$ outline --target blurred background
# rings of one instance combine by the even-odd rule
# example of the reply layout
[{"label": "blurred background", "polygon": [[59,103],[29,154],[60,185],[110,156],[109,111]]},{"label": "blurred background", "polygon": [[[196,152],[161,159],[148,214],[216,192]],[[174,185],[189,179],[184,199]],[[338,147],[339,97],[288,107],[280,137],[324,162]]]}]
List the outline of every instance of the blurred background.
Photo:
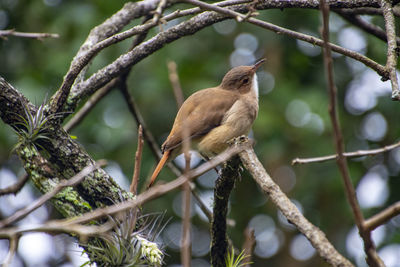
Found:
[{"label": "blurred background", "polygon": [[[307,43],[269,32],[255,26],[228,20],[217,24],[170,44],[133,67],[128,84],[149,129],[161,145],[168,134],[177,110],[176,103],[168,77],[167,61],[175,61],[185,97],[200,89],[218,85],[226,72],[233,66],[254,63],[258,58],[265,57],[268,61],[259,72],[260,109],[251,134],[256,141],[255,150],[266,169],[309,220],[323,231],[338,250],[359,266],[366,266],[361,242],[345,197],[342,180],[334,161],[291,166],[291,161],[297,157],[312,157],[333,154],[334,148],[328,111],[328,101],[321,49]],[[121,8],[125,1],[75,0],[0,0],[0,29],[14,29],[18,31],[59,33],[60,39],[37,40],[11,37],[0,40],[0,74],[34,103],[39,105],[59,87],[73,57],[91,29]],[[400,133],[399,120],[400,114],[399,103],[390,100],[390,82],[382,82],[377,74],[362,64],[338,54],[334,54],[335,80],[338,90],[340,120],[347,151],[376,148],[398,142]],[[231,197],[229,217],[236,223],[228,232],[236,247],[240,248],[244,241],[244,229],[249,226],[255,229],[256,243],[253,258],[254,266],[327,266],[316,253],[307,240],[285,219],[262,193],[246,171],[236,184]],[[71,132],[94,159],[108,159],[109,165],[105,168],[123,188],[128,189],[132,173],[137,140],[137,126],[118,90],[114,90],[96,106],[80,125]],[[349,168],[361,208],[367,218],[400,199],[400,148],[383,154],[349,160]],[[87,261],[72,237],[65,235],[52,236],[37,233],[23,235],[12,266],[79,266]],[[181,192],[175,191],[144,205],[144,212],[165,211],[169,221],[159,240],[166,250],[165,265],[175,267],[180,265],[179,249],[181,230]],[[331,13],[331,41],[370,57],[383,65],[386,61],[386,44],[350,25],[335,13]],[[259,18],[278,25],[319,37],[320,13],[314,10],[287,9],[260,11]],[[18,158],[10,152],[18,139],[10,127],[0,123],[0,188],[15,183],[24,172]],[[379,253],[388,266],[400,266],[400,216],[373,231],[373,237]],[[197,205],[193,204],[192,215],[192,266],[209,266],[210,235],[208,221]],[[29,183],[19,194],[0,197],[0,215],[3,219],[41,195]],[[96,57],[90,68],[90,74],[111,62],[128,49],[132,41],[128,40],[105,50]],[[216,173],[210,171],[195,181],[202,199],[211,207]],[[62,217],[49,205],[45,205],[17,224],[19,225],[40,223],[52,218]],[[146,144],[143,153],[140,190],[157,162]],[[362,16],[366,20],[384,28],[383,18],[376,16]],[[0,240],[0,263],[4,259],[8,249],[8,241]],[[164,181],[170,181],[175,178],[168,169],[164,169],[158,179]],[[162,26],[164,30],[181,20],[176,20]],[[150,31],[150,37],[161,29]]]}]

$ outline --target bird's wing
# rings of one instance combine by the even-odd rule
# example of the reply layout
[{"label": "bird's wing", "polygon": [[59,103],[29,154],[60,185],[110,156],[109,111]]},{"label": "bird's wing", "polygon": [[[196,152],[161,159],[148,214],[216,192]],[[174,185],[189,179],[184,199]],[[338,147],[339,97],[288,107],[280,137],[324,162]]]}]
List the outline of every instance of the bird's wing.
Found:
[{"label": "bird's wing", "polygon": [[[162,146],[162,151],[173,149],[180,145],[185,135],[191,138],[203,136],[209,132],[214,128],[220,125],[223,119],[225,114],[239,98],[238,94],[234,92],[215,88],[210,88],[208,89],[200,90],[192,95],[184,102],[177,115],[172,129],[167,139]],[[184,130],[184,126],[188,130],[186,134]]]}]

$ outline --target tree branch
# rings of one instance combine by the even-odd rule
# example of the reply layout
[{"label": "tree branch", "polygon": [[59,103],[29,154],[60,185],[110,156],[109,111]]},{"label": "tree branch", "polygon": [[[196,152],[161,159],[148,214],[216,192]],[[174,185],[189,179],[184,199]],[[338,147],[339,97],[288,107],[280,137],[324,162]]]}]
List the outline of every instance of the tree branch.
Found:
[{"label": "tree branch", "polygon": [[364,242],[364,249],[367,255],[367,262],[372,266],[384,266],[375,249],[375,246],[371,237],[370,232],[364,230],[363,226],[364,218],[357,201],[355,192],[348,169],[347,160],[343,155],[344,151],[343,137],[341,131],[338,116],[336,109],[337,105],[337,89],[334,82],[333,66],[333,62],[331,54],[331,49],[328,44],[329,40],[329,7],[324,0],[320,0],[323,23],[322,34],[324,42],[323,53],[324,51],[324,64],[327,80],[327,84],[329,96],[329,113],[333,129],[334,142],[337,153],[337,165],[342,176],[345,187],[346,196],[352,210],[356,225],[357,225],[360,235]]},{"label": "tree branch", "polygon": [[139,180],[141,161],[142,154],[143,148],[143,142],[144,144],[143,137],[143,129],[141,125],[139,125],[138,129],[138,133],[137,150],[135,154],[134,169],[133,175],[130,187],[130,192],[134,194],[135,196],[137,193],[137,188]]},{"label": "tree branch", "polygon": [[149,189],[135,197],[135,198],[124,201],[124,202],[103,208],[99,208],[80,217],[73,219],[68,220],[72,222],[78,224],[84,223],[101,218],[107,215],[111,215],[140,205],[148,201],[156,198],[182,186],[187,180],[191,180],[203,174],[209,170],[228,160],[233,156],[237,154],[243,150],[246,146],[245,144],[229,148],[225,151],[195,169],[190,170],[187,174],[182,175],[176,179],[168,183],[160,185],[155,185]]},{"label": "tree branch", "polygon": [[62,181],[56,185],[52,191],[48,192],[32,203],[21,209],[17,211],[13,214],[5,219],[0,221],[0,228],[3,228],[23,218],[33,211],[40,207],[46,202],[52,198],[62,190],[66,187],[72,186],[73,187],[80,183],[86,176],[101,166],[106,164],[107,161],[101,160],[92,165],[88,166],[83,169],[73,177],[68,180]]},{"label": "tree branch", "polygon": [[[95,73],[86,80],[75,85],[73,92],[68,101],[69,107],[65,110],[71,110],[75,107],[82,97],[89,95],[118,75],[126,69],[136,64],[151,54],[160,49],[167,44],[172,42],[185,36],[193,34],[202,29],[217,22],[233,17],[246,16],[240,13],[248,12],[248,5],[233,5],[230,9],[222,8],[220,13],[227,12],[223,15],[212,12],[204,12],[188,20],[157,34],[157,35],[147,41],[136,47],[131,51],[121,56],[112,63]],[[323,41],[317,38],[285,29],[253,18],[248,18],[247,21],[280,34],[286,34],[294,38],[322,46]],[[350,57],[361,62],[367,66],[375,70],[384,79],[388,79],[388,74],[385,68],[371,59],[353,51],[332,44],[332,49],[337,52]],[[292,8],[296,7],[309,8],[319,8],[319,1],[310,1],[300,0],[298,1],[263,1],[256,5],[256,9],[281,8]],[[379,4],[375,1],[363,1],[362,0],[349,2],[335,1],[330,4],[333,8],[379,7]],[[202,5],[202,9],[207,5],[207,9],[218,8],[218,5],[209,5],[204,2],[197,1],[196,4]],[[186,12],[179,10],[163,18],[168,21],[171,15],[177,16]],[[237,11],[231,15],[227,13],[232,11]]]},{"label": "tree branch", "polygon": [[211,250],[210,254],[212,266],[219,267],[225,266],[225,260],[228,249],[228,241],[226,229],[227,227],[227,218],[229,197],[236,181],[240,177],[239,168],[240,161],[239,157],[234,157],[228,161],[220,171],[218,178],[215,183],[214,192],[213,219],[211,223]]},{"label": "tree branch", "polygon": [[[344,152],[342,155],[345,157],[349,158],[367,156],[377,155],[378,154],[387,152],[394,149],[398,147],[400,147],[400,141],[394,144],[385,146],[381,148],[368,150],[360,150],[352,152]],[[309,158],[296,158],[292,160],[291,164],[294,165],[299,164],[303,164],[319,162],[323,162],[339,158],[337,154],[333,155],[331,155],[319,157]]]},{"label": "tree branch", "polygon": [[5,259],[2,266],[5,267],[6,267],[10,266],[13,258],[16,252],[18,247],[19,237],[17,234],[12,234],[14,235],[10,235],[9,242],[9,250]]},{"label": "tree branch", "polygon": [[117,79],[113,79],[113,80],[104,86],[95,93],[89,99],[75,114],[63,127],[66,132],[69,132],[81,122],[89,113],[103,97],[104,97],[118,84]]},{"label": "tree branch", "polygon": [[9,186],[5,188],[0,189],[0,196],[1,196],[13,193],[13,194],[17,194],[19,192],[29,179],[29,175],[25,173],[22,176],[16,183]]},{"label": "tree branch", "polygon": [[[42,146],[44,147],[50,156],[48,160],[43,158],[36,150],[26,146],[20,146],[17,151],[24,164],[27,171],[31,176],[34,181],[38,181],[35,185],[44,193],[51,191],[55,184],[59,183],[59,178],[63,178],[67,179],[73,176],[84,168],[89,165],[93,165],[95,162],[80,145],[79,145],[59,126],[51,125],[46,133],[50,141],[43,142]],[[52,203],[66,216],[74,216],[86,212],[90,209],[109,204],[112,202],[116,203],[120,201],[121,194],[128,198],[126,194],[103,169],[98,169],[88,176],[81,184],[76,187],[76,191],[71,191],[71,195],[65,195],[63,199]],[[29,102],[25,97],[2,78],[0,76],[0,118],[7,124],[13,127],[21,120],[17,114],[24,116],[25,112],[24,107],[32,114],[36,114],[36,107]],[[62,173],[57,173],[57,170],[62,170]],[[43,175],[49,179],[42,179]],[[37,176],[35,179],[32,175]],[[25,107],[22,103],[26,103]]]},{"label": "tree branch", "polygon": [[398,54],[399,52],[397,47],[397,43],[395,27],[395,21],[393,13],[393,6],[389,0],[381,0],[381,6],[383,13],[384,18],[387,37],[387,57],[386,68],[390,78],[392,87],[392,99],[400,101],[400,94],[397,75],[396,71]]},{"label": "tree branch", "polygon": [[[242,14],[226,8],[222,8],[217,6],[208,4],[204,2],[196,0],[183,0],[186,2],[203,8],[208,10],[212,10],[236,19],[243,20],[250,23],[274,32],[278,34],[281,34],[310,43],[314,45],[323,46],[324,42],[322,40],[312,36],[304,34],[281,27],[267,22],[250,17],[246,17],[246,16]],[[386,80],[389,78],[387,69],[383,66],[365,56],[358,53],[334,44],[328,43],[329,47],[334,51],[354,59],[361,62],[376,71],[382,78],[382,80]]]},{"label": "tree branch", "polygon": [[0,30],[0,38],[7,39],[7,36],[21,37],[24,38],[31,38],[41,40],[45,38],[59,38],[59,36],[58,34],[46,33],[36,33],[20,32],[14,30],[14,29],[11,29],[7,30]]},{"label": "tree branch", "polygon": [[237,141],[235,142],[239,144],[247,144],[246,148],[241,152],[239,154],[244,167],[246,168],[255,180],[262,190],[282,213],[290,223],[294,224],[299,231],[304,234],[323,259],[333,266],[343,267],[346,266],[353,266],[349,261],[336,251],[336,250],[328,240],[323,232],[317,227],[310,223],[290,200],[281,190],[268,174],[260,162],[251,146],[249,145],[247,140],[241,142]]},{"label": "tree branch", "polygon": [[[341,16],[346,20],[356,26],[368,33],[369,33],[382,40],[383,41],[387,42],[387,35],[385,31],[380,27],[368,22],[364,20],[359,16],[355,15],[351,12],[349,12],[341,10],[337,10],[334,12],[338,13]],[[396,42],[398,46],[400,43],[400,38],[396,37]]]},{"label": "tree branch", "polygon": [[364,227],[366,231],[373,231],[374,229],[390,220],[392,218],[400,214],[400,201],[395,203],[384,209],[384,210],[373,216],[364,222]]}]

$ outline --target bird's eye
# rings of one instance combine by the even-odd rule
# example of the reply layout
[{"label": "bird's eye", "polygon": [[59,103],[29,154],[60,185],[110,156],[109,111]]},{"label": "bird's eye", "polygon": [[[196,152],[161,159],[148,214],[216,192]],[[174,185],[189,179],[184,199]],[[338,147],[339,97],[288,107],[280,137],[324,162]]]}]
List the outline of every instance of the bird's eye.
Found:
[{"label": "bird's eye", "polygon": [[243,80],[243,84],[248,84],[249,80],[249,78],[244,78]]}]

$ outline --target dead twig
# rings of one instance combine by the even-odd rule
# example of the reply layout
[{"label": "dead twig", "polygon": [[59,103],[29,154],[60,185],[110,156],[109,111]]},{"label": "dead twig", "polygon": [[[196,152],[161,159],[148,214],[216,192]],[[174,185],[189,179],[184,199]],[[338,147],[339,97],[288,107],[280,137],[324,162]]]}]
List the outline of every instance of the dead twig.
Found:
[{"label": "dead twig", "polygon": [[382,211],[368,219],[364,221],[364,227],[366,231],[373,231],[374,229],[390,220],[392,218],[400,214],[400,201],[399,201],[395,203],[386,208]]},{"label": "dead twig", "polygon": [[144,140],[143,139],[143,129],[141,125],[139,125],[138,129],[138,133],[137,150],[135,154],[135,158],[134,169],[132,180],[130,187],[130,192],[134,194],[135,196],[137,193],[137,188],[139,179],[141,162],[143,147]]},{"label": "dead twig", "polygon": [[0,30],[0,38],[5,39],[9,36],[19,37],[24,38],[30,38],[35,39],[42,40],[46,38],[59,38],[59,34],[47,33],[38,33],[20,32],[14,30],[14,29],[11,29],[7,30]]},{"label": "dead twig", "polygon": [[182,90],[177,72],[177,66],[175,62],[173,61],[168,61],[167,64],[169,74],[169,78],[175,97],[178,106],[178,110],[180,108],[184,101],[184,98]]},{"label": "dead twig", "polygon": [[[387,42],[387,37],[386,33],[382,28],[378,26],[368,22],[357,15],[352,14],[354,13],[339,10],[334,11],[349,22],[358,27],[366,32],[371,34],[380,39],[383,41]],[[400,38],[396,37],[396,42],[398,46],[400,43]]]},{"label": "dead twig", "polygon": [[88,166],[83,169],[78,173],[71,178],[72,179],[65,180],[56,185],[53,190],[45,194],[35,201],[24,208],[17,211],[12,215],[0,221],[0,229],[16,221],[21,219],[26,216],[33,211],[38,208],[66,187],[71,186],[75,186],[81,182],[85,177],[85,176],[89,174],[100,167],[106,164],[106,160],[101,160],[92,165]]},{"label": "dead twig", "polygon": [[245,257],[243,260],[243,267],[250,267],[252,262],[251,261],[255,244],[256,240],[255,241],[254,229],[252,228],[246,227],[244,231],[244,236],[245,240],[243,244],[242,249],[244,253]]},{"label": "dead twig", "polygon": [[215,167],[231,158],[232,156],[237,154],[245,148],[245,145],[239,146],[229,148],[225,151],[195,169],[190,170],[187,174],[182,175],[176,179],[168,183],[160,185],[155,185],[148,190],[140,194],[135,198],[110,206],[103,208],[99,208],[91,212],[85,214],[78,218],[72,219],[67,219],[71,222],[77,224],[85,223],[105,216],[114,214],[137,206],[142,205],[146,202],[156,198],[182,186],[188,179],[191,180],[203,174],[209,170]]},{"label": "dead twig", "polygon": [[[310,242],[320,256],[332,266],[343,267],[353,267],[354,265],[340,254],[333,246],[326,237],[326,235],[317,227],[308,221],[304,216],[285,194],[281,190],[269,175],[264,168],[257,157],[252,147],[251,147],[246,140],[247,145],[243,151],[239,153],[242,162],[245,169],[247,169],[253,178],[276,207],[280,210],[287,220],[293,224]],[[237,143],[243,145],[242,141]]]},{"label": "dead twig", "polygon": [[19,237],[19,235],[15,234],[14,234],[10,236],[9,241],[9,250],[5,259],[2,266],[5,267],[6,267],[10,266],[13,258],[15,254],[18,247]]},{"label": "dead twig", "polygon": [[76,112],[74,116],[63,126],[64,130],[68,132],[70,131],[77,126],[96,105],[99,101],[109,93],[115,87],[118,82],[116,78],[100,89],[94,94],[90,97],[88,101],[80,108],[78,112]]},{"label": "dead twig", "polygon": [[9,194],[16,194],[19,192],[29,179],[29,175],[25,173],[22,176],[17,182],[5,188],[0,189],[0,196],[6,195]]},{"label": "dead twig", "polygon": [[396,33],[395,26],[395,19],[393,13],[393,7],[391,1],[387,0],[380,0],[384,18],[387,38],[387,61],[385,67],[389,75],[391,81],[392,91],[392,99],[395,100],[400,101],[400,93],[397,75],[396,71],[398,54],[399,53],[397,45]]},{"label": "dead twig", "polygon": [[359,231],[360,235],[364,242],[364,249],[367,255],[367,262],[372,266],[384,266],[376,251],[375,246],[371,238],[371,233],[363,229],[364,218],[358,203],[353,185],[351,181],[350,174],[348,168],[346,157],[343,156],[344,148],[343,138],[336,108],[337,106],[337,89],[334,82],[333,66],[333,62],[331,54],[331,48],[328,43],[329,43],[329,6],[324,0],[320,0],[320,5],[323,22],[322,35],[324,41],[323,52],[324,65],[327,81],[327,85],[329,96],[329,113],[333,130],[334,143],[337,154],[337,164],[345,186],[345,191],[347,199],[351,207],[355,221]]},{"label": "dead twig", "polygon": [[158,22],[165,23],[165,21],[161,20],[161,18],[163,11],[165,8],[167,4],[167,0],[160,0],[157,7],[154,12],[153,21],[156,23],[160,23]]},{"label": "dead twig", "polygon": [[[349,158],[367,156],[371,156],[387,152],[394,149],[398,147],[400,147],[400,141],[396,143],[391,145],[385,146],[381,148],[368,150],[360,150],[352,152],[344,152],[342,155],[345,157]],[[331,155],[319,157],[307,158],[296,158],[292,160],[291,164],[294,165],[299,164],[303,164],[319,162],[323,162],[339,158],[337,154],[333,155]]]},{"label": "dead twig", "polygon": [[89,226],[77,224],[72,221],[67,219],[61,220],[55,220],[49,221],[43,224],[20,227],[16,227],[4,228],[0,230],[0,239],[11,239],[15,236],[19,236],[25,233],[32,232],[43,232],[53,234],[60,233],[75,234],[80,237],[83,242],[86,242],[88,236],[99,236],[113,228],[115,224],[112,222],[108,222],[99,226],[93,225]]},{"label": "dead twig", "polygon": [[[190,183],[188,179],[183,185],[183,189],[182,196],[183,199],[182,204],[182,212],[183,216],[182,221],[182,230],[181,251],[181,262],[184,267],[190,267],[191,257],[191,233],[190,235],[191,229],[191,196]],[[187,152],[185,152],[185,162],[186,160],[185,174],[189,173],[190,167],[190,154]]]},{"label": "dead twig", "polygon": [[[191,263],[191,199],[191,191],[190,182],[188,179],[182,186],[183,193],[182,191],[183,198],[182,205],[182,228],[181,251],[181,262],[184,267],[190,267]],[[189,173],[190,169],[190,164],[191,160],[190,149],[191,143],[189,130],[186,126],[188,122],[185,117],[183,120],[183,137],[182,148],[184,155],[185,163],[184,174]],[[174,76],[171,82],[177,102],[178,110],[183,103],[183,94],[181,88],[179,84],[179,79],[178,75],[176,71],[176,64],[172,63],[173,66],[168,65],[170,79],[171,75]],[[179,100],[179,96],[181,97]]]},{"label": "dead twig", "polygon": [[143,118],[135,102],[133,97],[125,84],[125,85],[120,86],[121,93],[123,94],[124,98],[129,110],[133,116],[137,124],[142,126],[143,135],[144,139],[147,143],[149,145],[150,149],[157,159],[161,159],[161,152],[154,137],[150,131],[149,131]]}]

